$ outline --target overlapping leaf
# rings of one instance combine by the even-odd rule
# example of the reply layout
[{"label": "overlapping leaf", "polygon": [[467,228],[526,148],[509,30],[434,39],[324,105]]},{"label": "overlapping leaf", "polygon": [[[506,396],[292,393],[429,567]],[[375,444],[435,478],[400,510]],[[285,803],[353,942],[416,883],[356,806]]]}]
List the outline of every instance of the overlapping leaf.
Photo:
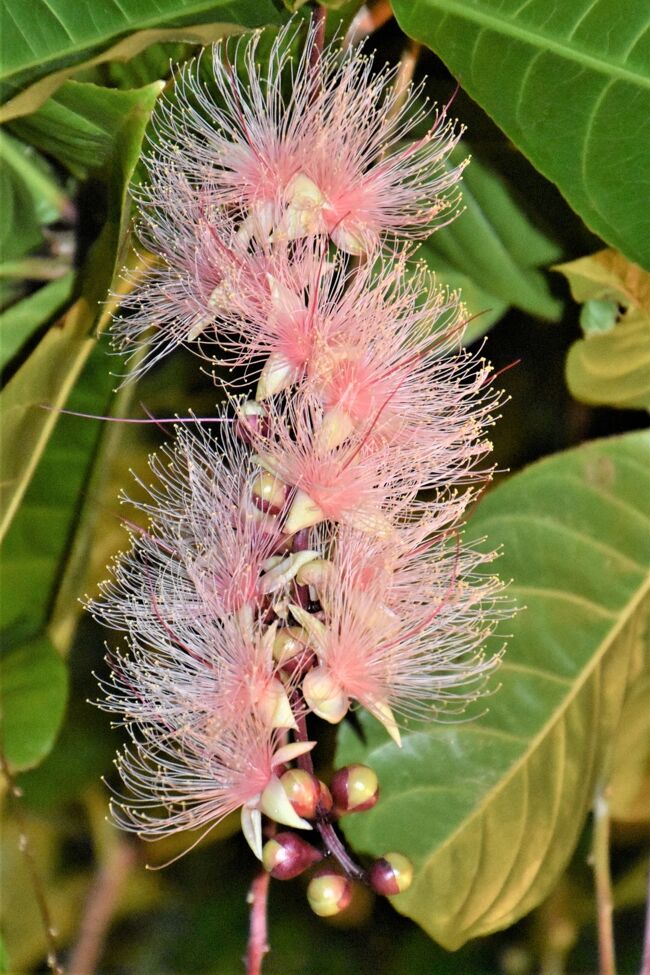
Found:
[{"label": "overlapping leaf", "polygon": [[3,480],[1,493],[3,514],[0,535],[5,534],[56,422],[56,413],[44,411],[43,404],[56,409],[63,405],[96,342],[94,330],[110,316],[104,301],[120,257],[128,226],[127,186],[137,162],[145,127],[163,83],[157,83],[132,91],[115,91],[69,81],[56,98],[40,110],[47,119],[58,118],[62,123],[59,128],[39,127],[39,112],[30,120],[35,141],[63,161],[77,160],[79,166],[90,170],[93,157],[98,164],[97,179],[105,198],[105,217],[101,233],[90,250],[79,288],[80,296],[63,318],[49,329],[29,358],[14,375],[0,396],[4,422],[2,454]]},{"label": "overlapping leaf", "polygon": [[575,343],[569,351],[566,368],[567,382],[573,395],[578,399],[591,404],[650,410],[650,275],[613,250],[603,250],[593,255],[555,267],[568,279],[574,299],[583,304],[581,321],[586,336]]},{"label": "overlapping leaf", "polygon": [[[260,26],[278,22],[277,11],[270,0],[133,0],[125,5],[114,0],[101,4],[80,4],[72,0],[33,0],[28,5],[21,0],[6,0],[4,7],[3,34],[3,64],[0,76],[0,91],[4,100],[37,79],[51,76],[36,91],[5,108],[1,117],[3,121],[35,110],[68,76],[68,72],[59,70],[83,62],[105,60],[115,57],[124,60],[160,39],[172,39],[170,28],[220,21],[223,25]],[[116,50],[92,58],[108,45],[130,35]],[[173,39],[196,41],[196,37],[181,32],[181,36],[175,35]]]},{"label": "overlapping leaf", "polygon": [[534,0],[522,4],[521,0],[394,0],[395,15],[407,34],[423,42],[440,56],[463,86],[543,174],[553,181],[588,226],[630,259],[650,269],[650,211],[638,205],[650,189],[650,170],[647,163],[650,149],[650,9],[647,4],[626,0],[615,5],[606,0]]},{"label": "overlapping leaf", "polygon": [[346,728],[338,754],[339,764],[362,760],[377,770],[384,794],[372,812],[344,821],[347,835],[358,848],[377,854],[394,848],[410,855],[417,866],[414,886],[394,903],[447,948],[456,948],[470,938],[508,926],[539,903],[553,887],[571,856],[599,779],[608,772],[610,742],[619,720],[650,589],[650,437],[644,433],[596,442],[538,463],[494,490],[481,504],[471,524],[472,533],[504,546],[499,572],[514,579],[511,591],[524,608],[515,619],[501,673],[502,686],[488,702],[488,712],[473,722],[413,728],[406,732],[400,753],[373,720],[363,723],[369,737],[366,747]]}]

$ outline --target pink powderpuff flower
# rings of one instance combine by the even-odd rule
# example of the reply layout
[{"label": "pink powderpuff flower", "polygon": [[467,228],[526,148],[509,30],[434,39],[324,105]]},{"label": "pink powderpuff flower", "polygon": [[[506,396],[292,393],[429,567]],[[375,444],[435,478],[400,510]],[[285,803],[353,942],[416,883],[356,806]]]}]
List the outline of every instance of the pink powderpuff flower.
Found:
[{"label": "pink powderpuff flower", "polygon": [[308,706],[326,720],[340,721],[351,702],[358,702],[378,719],[398,744],[400,739],[398,718],[432,720],[454,703],[461,706],[479,696],[487,676],[499,662],[500,654],[485,655],[484,646],[498,621],[512,613],[500,597],[501,583],[497,578],[486,574],[482,567],[494,559],[494,553],[483,554],[471,548],[461,549],[454,539],[434,536],[425,543],[416,543],[421,530],[398,532],[383,541],[342,527],[324,545],[330,557],[315,588],[323,610],[320,619],[293,605],[291,611],[308,633],[319,663],[305,678],[302,689]]},{"label": "pink powderpuff flower", "polygon": [[410,467],[393,450],[368,438],[372,423],[351,435],[343,444],[332,447],[319,434],[323,427],[324,412],[317,399],[295,393],[283,403],[272,401],[268,402],[265,427],[252,436],[256,461],[290,489],[289,506],[282,519],[282,529],[289,535],[326,520],[346,523],[371,534],[382,535],[391,532],[391,518],[406,508],[426,481],[426,459],[413,457]]},{"label": "pink powderpuff flower", "polygon": [[181,623],[215,619],[258,608],[273,588],[262,577],[267,560],[275,554],[283,539],[277,520],[255,504],[255,489],[264,473],[251,457],[250,451],[235,432],[233,420],[222,413],[218,430],[214,435],[201,425],[179,427],[174,446],[164,446],[159,454],[150,457],[150,467],[156,481],[149,484],[135,478],[150,500],[133,502],[126,496],[122,499],[147,516],[149,523],[147,530],[131,526],[132,548],[127,555],[120,554],[112,564],[112,578],[101,585],[102,599],[90,605],[104,623],[116,629],[143,632],[148,628],[153,643],[167,626],[178,627]]},{"label": "pink powderpuff flower", "polygon": [[[128,635],[128,653],[112,651],[107,659],[111,669],[109,678],[100,680],[105,696],[101,706],[105,710],[122,716],[123,723],[152,723],[160,726],[164,734],[183,732],[190,714],[192,730],[216,736],[240,721],[243,714],[254,714],[271,728],[295,728],[295,718],[290,700],[292,685],[282,681],[272,654],[276,624],[264,628],[248,619],[227,618],[223,620],[197,618],[196,622],[179,622],[173,627],[165,623],[158,632],[153,626],[138,626],[136,619]],[[96,615],[101,620],[101,606]]]},{"label": "pink powderpuff flower", "polygon": [[[315,45],[315,27],[309,28],[300,54],[294,53],[303,29],[294,20],[279,32],[270,49],[267,70],[260,76],[258,65],[261,34],[239,40],[232,49],[226,40],[213,47],[212,78],[206,82],[200,58],[180,70],[171,99],[161,101],[154,116],[156,140],[146,162],[150,172],[181,171],[193,187],[213,186],[215,203],[229,207],[239,216],[246,239],[260,228],[269,236],[295,238],[326,233],[347,253],[358,254],[372,250],[387,236],[428,235],[432,229],[453,219],[459,197],[450,192],[460,179],[464,164],[449,165],[449,155],[461,136],[443,110],[434,114],[420,98],[421,86],[398,93],[394,87],[396,68],[376,71],[372,59],[357,48],[342,53],[336,41],[319,53]],[[427,121],[432,124],[423,138],[412,137]]]},{"label": "pink powderpuff flower", "polygon": [[310,825],[295,814],[278,780],[288,763],[313,748],[314,742],[286,743],[284,735],[274,730],[254,716],[243,716],[239,723],[218,735],[193,728],[189,713],[185,734],[166,732],[163,723],[130,728],[133,743],[119,754],[116,765],[126,789],[126,795],[118,794],[110,807],[116,824],[146,840],[155,840],[171,833],[188,830],[201,830],[190,849],[232,812],[240,809],[244,834],[257,856],[261,858],[262,844],[261,821],[262,812],[289,826],[310,829]]},{"label": "pink powderpuff flower", "polygon": [[368,443],[390,445],[396,462],[417,466],[424,457],[429,465],[428,486],[439,486],[485,478],[486,472],[473,472],[476,462],[491,449],[484,436],[500,396],[488,383],[490,371],[485,362],[462,348],[460,344],[465,326],[465,310],[456,297],[436,288],[433,278],[421,267],[409,272],[402,261],[376,268],[361,267],[323,321],[303,386],[320,401],[325,412],[320,436],[331,447],[343,442],[353,431],[368,430]]},{"label": "pink powderpuff flower", "polygon": [[[214,343],[216,323],[232,315],[234,295],[244,293],[253,296],[253,308],[244,310],[238,301],[239,310],[253,314],[266,285],[270,249],[261,246],[251,248],[242,243],[226,210],[209,203],[205,192],[194,191],[183,176],[168,172],[156,175],[148,189],[140,191],[141,206],[138,235],[145,250],[140,261],[146,270],[124,271],[124,282],[128,292],[121,297],[121,313],[113,319],[111,327],[113,349],[133,364],[129,378],[140,376],[177,347],[198,345],[199,353],[205,337]],[[156,198],[145,205],[147,194]]]}]

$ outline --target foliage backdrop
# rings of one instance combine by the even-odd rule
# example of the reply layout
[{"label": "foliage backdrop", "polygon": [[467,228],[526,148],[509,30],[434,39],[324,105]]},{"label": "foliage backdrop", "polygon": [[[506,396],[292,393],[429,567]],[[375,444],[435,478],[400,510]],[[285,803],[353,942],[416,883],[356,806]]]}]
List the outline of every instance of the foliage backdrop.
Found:
[{"label": "foliage backdrop", "polygon": [[[594,903],[587,869],[585,821],[596,789],[611,786],[621,972],[634,972],[639,960],[650,788],[647,637],[649,562],[650,438],[642,431],[650,401],[650,211],[639,204],[650,183],[650,12],[642,0],[394,0],[394,18],[369,43],[396,59],[410,37],[424,45],[419,64],[431,96],[445,102],[460,83],[453,109],[469,128],[461,150],[474,156],[464,178],[465,213],[422,245],[422,255],[444,283],[461,288],[473,319],[467,342],[489,333],[486,352],[499,368],[520,360],[501,380],[512,397],[494,434],[502,477],[470,521],[468,535],[504,545],[500,570],[523,609],[513,623],[499,689],[474,722],[407,732],[402,754],[387,746],[369,719],[363,740],[348,726],[337,745],[337,763],[370,758],[382,781],[382,802],[347,828],[348,838],[362,854],[394,847],[411,855],[418,868],[416,884],[393,905],[419,928],[381,904],[375,910],[363,891],[337,928],[309,918],[299,885],[273,886],[269,971],[308,972],[325,951],[328,972],[549,972],[554,959],[575,972],[594,970]],[[153,106],[169,78],[169,63],[230,32],[282,24],[290,12],[271,0],[155,0],[81,4],[68,0],[6,0],[3,15],[0,266],[2,409],[3,751],[20,788],[30,841],[63,949],[73,944],[93,873],[118,861],[125,841],[104,823],[105,795],[98,776],[108,774],[116,738],[104,717],[84,702],[95,695],[91,671],[102,666],[103,634],[80,614],[77,598],[101,579],[105,560],[124,543],[115,496],[161,438],[155,430],[59,416],[59,408],[106,415],[174,414],[180,401],[202,413],[219,396],[188,354],[179,354],[137,386],[116,393],[103,333],[119,300],[120,268],[138,262],[130,247],[131,208],[128,194]],[[144,873],[143,862],[162,863],[179,852],[168,839],[160,848],[137,850],[116,909],[102,971],[236,972],[245,936],[246,911],[240,840],[227,823],[217,838],[162,873]],[[15,803],[6,801],[3,833],[7,972],[40,970],[45,942],[18,846]],[[330,3],[329,24],[349,23],[359,4]]]}]

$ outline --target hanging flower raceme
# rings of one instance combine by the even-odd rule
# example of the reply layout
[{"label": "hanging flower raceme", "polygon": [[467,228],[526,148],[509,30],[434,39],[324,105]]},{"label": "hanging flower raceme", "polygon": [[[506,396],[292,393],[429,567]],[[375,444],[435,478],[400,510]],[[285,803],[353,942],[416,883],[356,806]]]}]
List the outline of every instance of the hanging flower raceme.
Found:
[{"label": "hanging flower raceme", "polygon": [[[123,724],[133,740],[117,763],[128,793],[115,802],[116,821],[150,839],[178,829],[208,830],[237,808],[248,843],[275,877],[290,877],[333,852],[347,874],[383,893],[399,893],[410,880],[410,863],[395,852],[365,870],[340,851],[332,818],[373,807],[379,796],[374,771],[358,764],[336,774],[335,798],[314,776],[306,721],[342,722],[351,708],[365,708],[398,744],[410,722],[434,720],[478,697],[501,656],[494,629],[511,611],[488,565],[494,556],[462,542],[463,515],[490,477],[488,431],[501,398],[490,382],[490,366],[461,345],[467,315],[457,296],[441,289],[402,239],[424,236],[453,216],[461,168],[448,159],[460,136],[443,112],[430,114],[417,88],[397,92],[394,69],[378,69],[363,51],[320,46],[318,30],[292,22],[270,40],[262,34],[215,46],[209,71],[205,56],[179,70],[172,92],[156,111],[146,182],[136,194],[141,210],[140,237],[156,264],[127,297],[114,331],[117,345],[142,355],[140,372],[178,345],[190,344],[217,368],[232,400],[214,416],[215,433],[202,420],[178,428],[175,442],[150,459],[154,482],[134,507],[147,516],[146,528],[130,524],[131,550],[118,558],[91,609],[103,622],[126,633],[128,651],[110,653],[103,706]],[[335,913],[348,901],[346,879],[316,876],[318,913]],[[296,829],[318,828],[324,850],[286,832],[262,848],[262,816]],[[334,883],[333,911],[320,895]]]}]

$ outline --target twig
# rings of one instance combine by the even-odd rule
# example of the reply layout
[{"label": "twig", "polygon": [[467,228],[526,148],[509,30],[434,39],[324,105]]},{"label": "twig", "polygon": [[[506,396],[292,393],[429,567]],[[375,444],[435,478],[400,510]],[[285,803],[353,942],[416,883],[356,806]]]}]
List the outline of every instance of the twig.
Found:
[{"label": "twig", "polygon": [[47,902],[44,887],[31,850],[25,816],[20,801],[22,790],[17,786],[3,750],[0,747],[0,766],[9,788],[11,796],[14,800],[14,813],[19,829],[19,848],[25,860],[44,930],[47,949],[47,965],[55,975],[64,975],[64,970],[58,958],[58,951],[56,941],[56,933]]},{"label": "twig", "polygon": [[246,965],[246,975],[260,975],[264,957],[269,951],[267,931],[267,905],[270,880],[270,874],[263,869],[253,879],[247,899],[250,906],[250,919],[249,936],[245,961]]},{"label": "twig", "polygon": [[100,868],[87,900],[84,915],[81,922],[79,937],[69,962],[69,975],[92,975],[102,954],[109,925],[125,881],[136,859],[136,853],[133,843],[120,839],[113,847],[110,857]]},{"label": "twig", "polygon": [[609,856],[610,830],[609,804],[604,790],[598,789],[595,796],[593,810],[593,830],[592,851],[590,860],[594,873],[596,893],[598,928],[599,963],[599,975],[616,975],[615,954],[613,930],[613,903]]},{"label": "twig", "polygon": [[405,47],[400,58],[398,71],[395,78],[394,87],[396,99],[392,106],[390,115],[396,115],[399,111],[408,93],[408,89],[412,82],[419,57],[421,53],[422,47],[420,43],[410,39],[408,43]]},{"label": "twig", "polygon": [[393,13],[390,0],[377,0],[377,3],[363,4],[352,20],[346,33],[343,44],[346,48],[354,45],[380,28],[392,18]]},{"label": "twig", "polygon": [[643,954],[642,965],[640,975],[650,975],[650,867],[648,873],[648,891],[646,907],[646,913],[644,939]]}]

